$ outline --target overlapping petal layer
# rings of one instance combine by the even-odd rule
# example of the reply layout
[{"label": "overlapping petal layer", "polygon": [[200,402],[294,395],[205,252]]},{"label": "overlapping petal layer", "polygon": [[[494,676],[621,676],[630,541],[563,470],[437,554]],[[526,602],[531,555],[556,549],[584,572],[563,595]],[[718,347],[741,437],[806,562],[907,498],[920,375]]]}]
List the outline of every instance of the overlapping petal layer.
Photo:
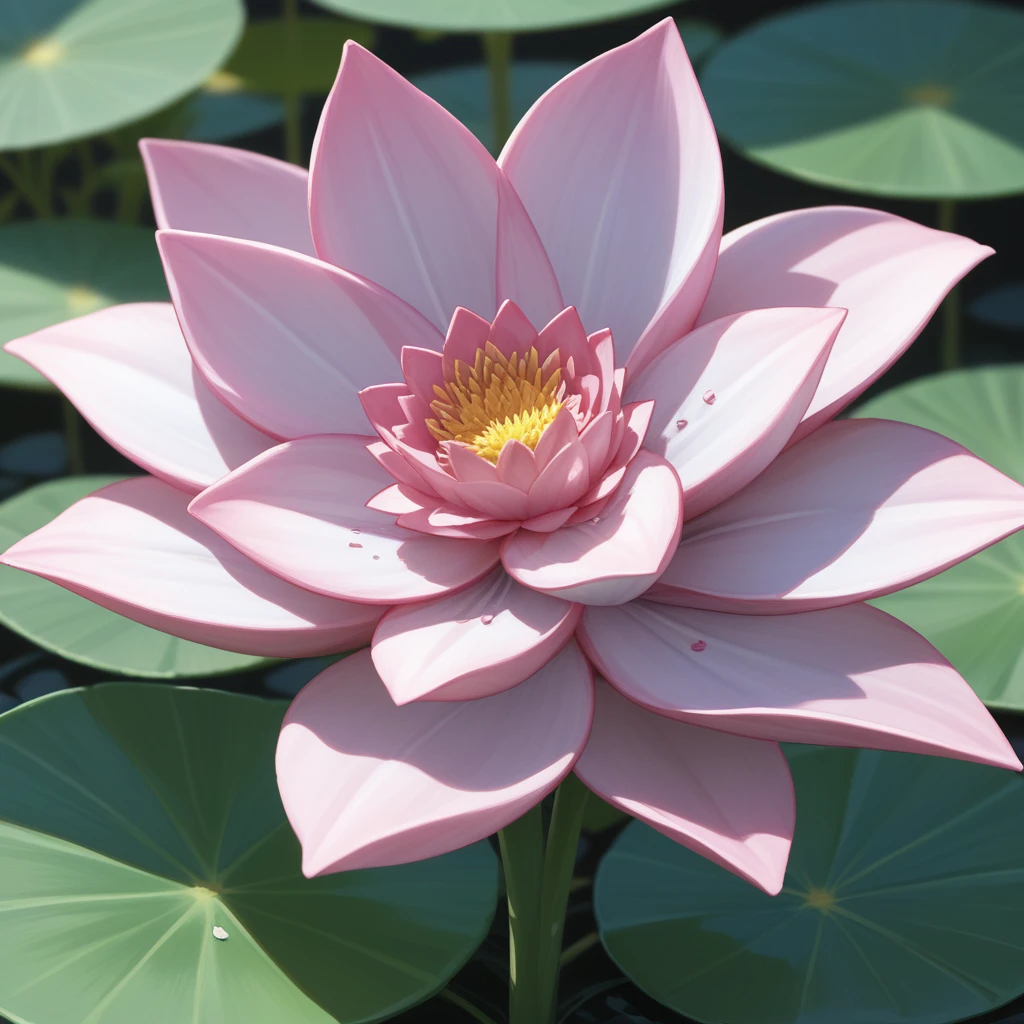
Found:
[{"label": "overlapping petal layer", "polygon": [[396,526],[392,517],[365,505],[390,479],[365,448],[373,439],[351,435],[326,435],[303,438],[273,448],[201,493],[189,506],[189,511],[250,558],[281,577],[316,592],[340,598],[377,604],[407,603],[441,595],[480,578],[498,562],[498,543],[425,536]]},{"label": "overlapping petal layer", "polygon": [[721,165],[714,129],[676,27],[668,18],[624,46],[613,49],[573,72],[540,98],[513,133],[498,161],[526,206],[555,268],[564,301],[578,308],[588,333],[610,327],[620,366],[630,357],[635,370],[692,327],[711,282],[721,235],[723,204]]},{"label": "overlapping petal layer", "polygon": [[426,603],[394,607],[385,615],[374,634],[372,654],[374,665],[396,705],[415,700],[458,700],[482,698],[511,688],[537,672],[572,636],[583,607],[521,586],[499,567],[485,578],[450,595]]},{"label": "overlapping petal layer", "polygon": [[256,565],[187,513],[189,495],[150,476],[115,483],[74,504],[49,524],[23,539],[3,553],[3,563],[44,577],[107,608],[152,627],[195,642],[249,654],[277,657],[302,657],[350,649],[368,642],[382,609],[327,598],[295,586]]},{"label": "overlapping petal layer", "polygon": [[588,787],[607,801],[774,895],[781,889],[795,822],[794,792],[788,766],[778,744],[729,735],[661,717],[631,702],[598,676],[595,686],[595,712],[590,738],[574,770]]},{"label": "overlapping petal layer", "polygon": [[863,419],[829,422],[779,456],[766,471],[736,495],[687,525],[673,558],[650,596],[669,603],[741,613],[782,613],[842,605],[898,590],[936,574],[1024,526],[1024,488],[947,438],[909,424]]},{"label": "overlapping petal layer", "polygon": [[142,139],[139,146],[149,181],[150,194],[158,227],[229,236],[276,245],[315,257],[307,208],[308,174],[303,168],[262,155],[231,147],[166,139]]},{"label": "overlapping petal layer", "polygon": [[336,82],[323,110],[311,159],[309,205],[313,238],[320,258],[375,281],[410,303],[439,329],[446,329],[457,306],[463,306],[490,320],[502,299],[519,300],[542,323],[562,308],[561,297],[546,253],[515,192],[506,182],[485,148],[460,122],[358,44],[347,42]]},{"label": "overlapping petal layer", "polygon": [[682,520],[682,495],[675,472],[667,462],[650,452],[641,452],[630,464],[619,487],[597,517],[577,525],[564,527],[549,534],[521,531],[504,541],[501,557],[507,573],[525,586],[572,601],[587,604],[620,604],[639,596],[661,575],[675,548]]},{"label": "overlapping petal layer", "polygon": [[327,669],[301,691],[286,715],[277,751],[278,780],[285,809],[303,848],[303,871],[307,876],[417,860],[447,852],[483,838],[517,819],[551,791],[568,773],[587,740],[593,714],[593,686],[590,668],[574,643],[568,646],[530,679],[498,695],[462,702],[418,702],[396,707],[374,670],[369,652],[360,652]]},{"label": "overlapping petal layer", "polygon": [[646,370],[629,381],[625,400],[654,399],[654,414],[644,446],[664,457],[678,473],[685,496],[687,519],[691,519],[735,493],[767,467],[788,442],[814,394],[835,339],[845,317],[845,311],[825,308],[761,309],[722,318],[690,333],[653,360]]},{"label": "overlapping petal layer", "polygon": [[922,329],[950,288],[993,250],[956,234],[938,231],[884,212],[857,207],[823,207],[782,213],[741,227],[723,238],[714,280],[697,323],[702,324],[739,311],[772,306],[835,306],[850,310],[797,436],[802,437],[837,413],[894,363]]},{"label": "overlapping petal layer", "polygon": [[972,689],[927,641],[901,622],[864,604],[784,616],[734,615],[637,601],[619,608],[588,608],[579,633],[586,652],[604,675],[630,700],[671,718],[752,737],[887,749],[946,756],[1017,769],[1021,766],[1013,750]]},{"label": "overlapping petal layer", "polygon": [[214,235],[161,231],[158,240],[175,307],[193,358],[214,391],[242,417],[281,440],[316,433],[367,432],[367,424],[357,397],[359,389],[393,378],[399,373],[399,355],[402,342],[440,347],[440,335],[408,305],[379,287],[316,260],[272,246]]},{"label": "overlapping petal layer", "polygon": [[210,390],[191,359],[170,303],[140,303],[112,307],[55,325],[9,343],[4,350],[19,357],[48,377],[107,441],[141,467],[182,489],[195,493],[272,445],[273,439],[249,425],[222,403]]}]

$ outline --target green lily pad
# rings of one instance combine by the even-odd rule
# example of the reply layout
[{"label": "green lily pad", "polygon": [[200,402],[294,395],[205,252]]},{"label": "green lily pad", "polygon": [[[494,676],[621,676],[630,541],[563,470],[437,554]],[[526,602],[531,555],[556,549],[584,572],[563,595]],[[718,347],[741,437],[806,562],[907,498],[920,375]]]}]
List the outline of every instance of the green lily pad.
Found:
[{"label": "green lily pad", "polygon": [[486,935],[497,899],[497,860],[486,843],[406,866],[348,872],[309,881],[301,876],[299,846],[284,816],[274,776],[274,748],[286,704],[208,690],[125,683],[65,691],[13,709],[0,718],[0,922],[0,1012],[15,1020],[55,1024],[181,1024],[187,1020],[228,1024],[349,1024],[382,1020],[433,995],[459,969]]},{"label": "green lily pad", "polygon": [[[478,64],[446,68],[413,76],[411,80],[414,85],[443,106],[475,134],[493,152],[496,143],[491,108],[491,95],[489,74],[485,65]],[[524,116],[535,101],[549,88],[574,69],[575,65],[565,62],[521,62],[513,65],[510,78],[510,99],[513,124]]]},{"label": "green lily pad", "polygon": [[[167,290],[152,230],[132,225],[92,220],[26,221],[0,227],[0,344],[51,325],[111,305],[124,302],[167,300]],[[0,352],[0,386],[52,390],[52,386],[36,371],[9,354]]]},{"label": "green lily pad", "polygon": [[499,0],[362,0],[312,0],[320,7],[374,23],[388,24],[404,28],[434,30],[445,32],[521,32],[553,29],[600,22],[637,15],[668,6],[676,0]]},{"label": "green lily pad", "polygon": [[185,136],[190,140],[219,143],[275,127],[284,120],[285,110],[283,101],[273,97],[258,95],[242,91],[234,92],[219,91],[203,88],[187,101],[185,112],[186,127]]},{"label": "green lily pad", "polygon": [[[1024,536],[1017,534],[920,584],[872,602],[920,632],[949,659],[989,707],[1024,712],[1024,636],[1019,625],[1024,621]],[[1024,367],[1004,366],[996,368],[958,370],[920,379],[885,393],[859,407],[854,416],[884,418],[912,423],[948,436],[1020,482],[1024,482]]]},{"label": "green lily pad", "polygon": [[73,140],[125,124],[163,107],[193,90],[226,59],[237,41],[245,20],[242,0],[53,0],[0,0],[0,104],[5,112],[0,129],[0,149],[20,149]]},{"label": "green lily pad", "polygon": [[[333,84],[339,69],[343,46],[348,39],[353,39],[367,47],[373,46],[375,34],[371,28],[341,21],[336,18],[303,17],[293,24],[294,42],[290,42],[289,28],[280,20],[262,20],[249,25],[225,69],[225,74],[237,76],[248,90],[276,94],[326,94]],[[223,79],[224,73],[214,80]]]},{"label": "green lily pad", "polygon": [[[170,636],[105,609],[53,583],[23,571],[0,565],[0,623],[49,651],[94,668],[138,677],[167,679],[209,676],[247,670],[274,663],[268,659],[219,650]],[[45,524],[76,501],[119,478],[101,476],[73,476],[44,483],[21,493],[0,504],[0,552]]]},{"label": "green lily pad", "polygon": [[713,49],[719,45],[723,38],[723,32],[718,26],[703,19],[692,19],[676,18],[676,24],[684,43],[689,59],[694,66],[700,65],[709,55]]},{"label": "green lily pad", "polygon": [[707,64],[701,83],[719,134],[743,154],[780,172],[818,184],[887,196],[926,199],[970,199],[1024,192],[1024,120],[1019,116],[1024,97],[1024,13],[1007,7],[960,0],[843,0],[808,6],[763,21],[724,44]]},{"label": "green lily pad", "polygon": [[625,828],[601,863],[595,885],[595,910],[603,943],[618,967],[652,997],[695,1020],[733,1024],[819,1024],[824,1021],[855,1021],[876,1024],[944,1024],[988,1011],[1024,992],[1024,947],[1019,924],[1024,908],[1024,782],[1013,773],[966,763],[919,756],[844,749],[792,748],[788,753],[796,787],[798,814],[795,838],[783,892],[773,898],[638,821]]}]

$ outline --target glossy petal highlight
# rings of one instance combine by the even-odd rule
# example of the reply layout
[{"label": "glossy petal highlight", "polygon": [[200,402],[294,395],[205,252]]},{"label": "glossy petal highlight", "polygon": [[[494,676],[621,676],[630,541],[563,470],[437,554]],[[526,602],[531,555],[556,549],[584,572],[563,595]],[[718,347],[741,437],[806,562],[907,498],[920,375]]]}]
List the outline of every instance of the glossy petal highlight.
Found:
[{"label": "glossy petal highlight", "polygon": [[632,703],[599,677],[595,686],[595,713],[591,736],[574,770],[589,788],[611,804],[644,821],[667,836],[774,895],[781,890],[795,823],[794,793],[787,763],[777,744],[743,738],[669,720]]},{"label": "glossy petal highlight", "polygon": [[274,657],[300,657],[344,651],[368,642],[382,609],[322,597],[295,586],[262,569],[187,513],[188,495],[151,476],[117,482],[77,502],[48,525],[24,538],[4,553],[1,562],[46,578],[111,610],[159,630],[195,642],[242,653]]},{"label": "glossy petal highlight", "polygon": [[534,676],[508,691],[480,700],[444,703],[422,701],[396,707],[374,670],[369,652],[359,652],[326,670],[301,691],[286,715],[277,750],[278,781],[285,809],[303,848],[303,871],[307,876],[408,862],[448,852],[490,835],[528,811],[565,777],[585,744],[593,713],[593,686],[589,665],[572,643]]},{"label": "glossy petal highlight", "polygon": [[763,739],[884,749],[945,756],[1019,770],[1020,764],[1010,745],[973,690],[925,639],[891,616],[864,604],[784,616],[732,615],[637,601],[619,608],[588,608],[579,634],[590,658],[626,697],[658,713],[682,721]]}]

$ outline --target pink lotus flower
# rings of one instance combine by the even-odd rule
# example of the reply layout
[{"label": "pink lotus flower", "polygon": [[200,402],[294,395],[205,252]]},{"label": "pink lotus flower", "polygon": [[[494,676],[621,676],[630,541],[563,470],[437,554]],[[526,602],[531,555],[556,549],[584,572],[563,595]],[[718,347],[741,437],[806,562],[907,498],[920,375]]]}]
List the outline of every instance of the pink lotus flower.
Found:
[{"label": "pink lotus flower", "polygon": [[923,638],[863,601],[931,576],[1024,526],[1024,489],[943,436],[895,422],[833,419],[909,345],[948,289],[991,250],[867,208],[828,207],[774,216],[721,237],[723,190],[716,135],[671,19],[570,74],[534,105],[496,163],[463,126],[367,52],[350,42],[320,124],[309,173],[257,155],[197,144],[149,140],[144,146],[173,304],[123,305],[56,326],[6,346],[54,381],[108,441],[151,474],[102,489],[10,549],[3,559],[156,628],[216,647],[289,658],[373,645],[329,668],[301,692],[288,713],[277,754],[281,792],[311,874],[421,859],[473,842],[514,821],[574,770],[595,793],[769,891],[780,889],[794,822],[792,785],[777,740],[887,748],[1021,767],[971,688]]}]

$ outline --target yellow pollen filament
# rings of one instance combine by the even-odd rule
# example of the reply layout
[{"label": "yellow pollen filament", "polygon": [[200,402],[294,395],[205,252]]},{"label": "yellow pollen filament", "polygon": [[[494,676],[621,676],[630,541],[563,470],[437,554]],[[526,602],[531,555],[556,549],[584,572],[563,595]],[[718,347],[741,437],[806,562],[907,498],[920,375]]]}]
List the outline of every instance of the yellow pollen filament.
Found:
[{"label": "yellow pollen filament", "polygon": [[834,893],[827,889],[819,887],[811,887],[805,894],[805,906],[825,913],[829,911],[834,907],[836,900]]},{"label": "yellow pollen filament", "polygon": [[531,347],[521,358],[515,351],[507,359],[491,342],[487,342],[476,354],[473,366],[456,360],[454,370],[455,379],[434,387],[435,399],[429,406],[437,418],[425,421],[430,432],[438,441],[453,440],[464,444],[494,464],[506,442],[516,439],[533,450],[548,426],[552,423],[563,404],[560,398],[561,372],[557,349],[541,364],[537,348]]},{"label": "yellow pollen filament", "polygon": [[951,89],[943,85],[931,83],[925,83],[909,89],[906,96],[910,102],[921,105],[945,107],[952,103],[953,93]]},{"label": "yellow pollen filament", "polygon": [[35,67],[49,67],[59,62],[65,56],[65,48],[63,44],[57,41],[44,38],[36,41],[22,51],[21,58],[25,63]]}]

